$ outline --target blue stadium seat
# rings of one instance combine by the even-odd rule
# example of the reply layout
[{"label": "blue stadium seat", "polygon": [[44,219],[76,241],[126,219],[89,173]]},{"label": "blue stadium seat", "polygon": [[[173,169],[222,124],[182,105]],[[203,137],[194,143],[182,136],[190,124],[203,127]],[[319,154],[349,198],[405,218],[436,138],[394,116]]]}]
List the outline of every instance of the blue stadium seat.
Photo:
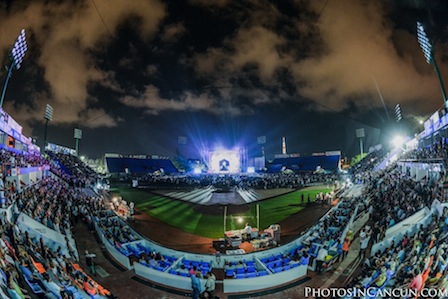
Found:
[{"label": "blue stadium seat", "polygon": [[210,268],[210,263],[206,262],[201,262],[201,268]]},{"label": "blue stadium seat", "polygon": [[226,270],[226,277],[233,277],[235,274],[234,270],[232,269],[228,270]]},{"label": "blue stadium seat", "polygon": [[237,274],[241,274],[245,273],[245,269],[243,268],[237,268],[236,271]]}]

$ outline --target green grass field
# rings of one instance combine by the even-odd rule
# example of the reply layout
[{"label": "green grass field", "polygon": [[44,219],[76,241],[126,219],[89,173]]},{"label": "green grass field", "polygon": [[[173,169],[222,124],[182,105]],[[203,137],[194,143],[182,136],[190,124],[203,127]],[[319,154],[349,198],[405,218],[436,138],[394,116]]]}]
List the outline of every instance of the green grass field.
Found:
[{"label": "green grass field", "polygon": [[[114,196],[121,196],[128,202],[133,201],[137,209],[141,212],[146,213],[164,222],[187,232],[195,234],[200,236],[212,238],[222,238],[224,226],[223,212],[221,215],[212,215],[197,212],[193,210],[194,205],[184,202],[170,199],[138,189],[130,188],[118,188],[110,190]],[[332,190],[324,186],[316,186],[314,187],[309,187],[287,194],[259,202],[260,216],[260,229],[266,228],[272,224],[278,223],[305,208],[305,206],[299,204],[299,200],[303,192],[305,198],[310,195],[311,201],[314,201],[316,194],[321,192],[325,193]],[[243,228],[247,221],[251,226],[256,227],[256,204],[250,204],[247,211],[243,214],[231,215],[227,215],[226,230]],[[239,222],[237,217],[241,217],[243,221]]]}]

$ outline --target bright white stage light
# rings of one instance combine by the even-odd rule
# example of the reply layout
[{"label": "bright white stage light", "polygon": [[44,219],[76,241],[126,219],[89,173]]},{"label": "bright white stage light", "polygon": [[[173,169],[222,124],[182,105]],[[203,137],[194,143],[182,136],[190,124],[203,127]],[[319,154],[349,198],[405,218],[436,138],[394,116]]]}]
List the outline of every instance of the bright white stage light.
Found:
[{"label": "bright white stage light", "polygon": [[252,166],[251,166],[247,168],[247,173],[255,173],[255,168]]},{"label": "bright white stage light", "polygon": [[243,218],[242,217],[238,217],[237,219],[238,223],[242,223],[243,222]]},{"label": "bright white stage light", "polygon": [[202,171],[201,170],[199,167],[195,167],[193,170],[193,173],[196,174],[201,174]]},{"label": "bright white stage light", "polygon": [[214,173],[238,173],[240,170],[240,154],[238,150],[216,150],[211,154],[210,161],[210,170]]},{"label": "bright white stage light", "polygon": [[401,147],[404,143],[404,138],[401,136],[398,135],[394,137],[391,143],[392,143],[392,145],[396,148]]}]

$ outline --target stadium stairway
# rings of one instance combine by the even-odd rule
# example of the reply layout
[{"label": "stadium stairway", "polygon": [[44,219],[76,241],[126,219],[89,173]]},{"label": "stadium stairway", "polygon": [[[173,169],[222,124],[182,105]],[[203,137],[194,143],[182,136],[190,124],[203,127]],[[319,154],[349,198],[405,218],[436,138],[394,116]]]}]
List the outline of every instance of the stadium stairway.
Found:
[{"label": "stadium stairway", "polygon": [[[80,254],[80,264],[83,269],[89,269],[85,261],[83,253],[87,250],[91,253],[95,253],[95,264],[103,269],[109,276],[103,277],[100,275],[93,275],[92,278],[100,284],[104,286],[116,296],[119,298],[130,298],[128,294],[133,293],[132,298],[138,299],[142,298],[160,298],[181,299],[188,295],[184,292],[180,293],[171,293],[161,288],[157,288],[150,284],[151,287],[147,287],[139,281],[134,279],[135,275],[134,271],[130,271],[123,268],[116,262],[110,258],[107,254],[102,251],[100,242],[95,237],[96,234],[89,231],[86,225],[80,221],[74,226],[74,234],[78,237],[76,243],[78,251]],[[89,275],[92,275],[87,271]]]},{"label": "stadium stairway", "polygon": [[338,266],[334,271],[330,278],[326,281],[322,288],[333,287],[340,287],[345,285],[347,281],[358,268],[358,266],[364,261],[358,258],[359,255],[360,245],[359,231],[366,225],[369,219],[369,213],[365,213],[355,221],[352,229],[356,237],[351,244],[347,256]]}]

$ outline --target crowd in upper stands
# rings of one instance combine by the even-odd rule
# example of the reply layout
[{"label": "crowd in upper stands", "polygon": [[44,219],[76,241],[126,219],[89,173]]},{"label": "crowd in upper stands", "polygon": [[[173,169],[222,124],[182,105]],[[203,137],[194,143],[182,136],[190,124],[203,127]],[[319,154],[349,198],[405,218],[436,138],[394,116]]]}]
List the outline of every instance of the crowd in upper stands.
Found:
[{"label": "crowd in upper stands", "polygon": [[446,275],[446,271],[448,263],[448,257],[446,250],[448,246],[446,237],[448,232],[448,209],[444,208],[443,214],[433,214],[430,222],[426,225],[421,225],[414,235],[405,234],[401,239],[393,240],[391,244],[384,250],[375,252],[371,257],[367,258],[363,264],[361,272],[351,283],[349,287],[382,289],[386,287],[392,287],[420,291],[423,286],[442,290],[448,288],[448,279]]},{"label": "crowd in upper stands", "polygon": [[433,195],[438,189],[438,185],[433,182],[416,182],[405,174],[397,169],[391,171],[385,172],[381,175],[374,178],[366,188],[371,195],[371,200],[372,218],[383,234],[385,230],[391,227],[397,223],[407,218],[425,207],[430,207],[433,199]]},{"label": "crowd in upper stands", "polygon": [[39,166],[49,164],[48,161],[39,154],[26,154],[14,151],[8,150],[3,147],[0,151],[0,162],[3,164],[7,164],[13,167],[18,167]]},{"label": "crowd in upper stands", "polygon": [[[365,290],[370,288],[376,292],[388,288],[396,288],[420,292],[424,287],[443,290],[448,288],[448,279],[446,272],[448,261],[448,255],[446,254],[448,230],[448,208],[444,208],[442,212],[432,210],[431,218],[426,225],[419,225],[414,235],[408,232],[393,238],[387,248],[376,251],[364,260],[360,274],[353,279],[349,286]],[[393,163],[387,170],[369,176],[369,180],[366,184],[366,189],[370,197],[369,212],[371,216],[370,223],[374,224],[373,229],[369,226],[360,233],[372,238],[372,245],[384,240],[386,230],[390,228],[425,208],[430,212],[435,199],[439,202],[444,202],[440,183],[444,178],[443,174],[433,177],[427,177],[419,182],[410,178],[409,173],[403,172]],[[404,158],[424,160],[444,157],[445,147],[439,144],[425,149],[418,148],[408,152]]]},{"label": "crowd in upper stands", "polygon": [[[9,221],[4,212],[0,219],[0,298],[30,298],[28,293],[30,289],[34,294],[51,298],[97,298],[114,297],[108,291],[98,284],[79,266],[75,250],[67,241],[68,253],[58,247],[50,246],[43,239],[36,236],[31,237],[27,231],[23,232],[14,223]],[[18,188],[12,183],[2,178],[5,187],[2,193],[6,200],[6,205],[14,205],[12,221],[22,212],[57,232],[65,235],[70,234],[74,223],[81,218],[91,224],[94,212],[104,209],[99,198],[92,197],[84,193],[82,189],[69,187],[63,177],[60,179],[47,176],[38,182],[34,182],[28,187],[22,185],[22,192],[18,192]],[[3,166],[20,167],[51,165],[48,159],[33,155],[20,154],[2,149],[0,155]],[[57,171],[51,171],[56,174],[62,174]],[[5,172],[8,167],[2,168]]]},{"label": "crowd in upper stands", "polygon": [[406,159],[416,159],[420,160],[437,159],[441,159],[444,161],[446,161],[448,157],[448,145],[440,141],[425,147],[420,147],[406,153],[403,158]]},{"label": "crowd in upper stands", "polygon": [[98,176],[94,170],[84,163],[76,156],[65,154],[60,153],[48,152],[49,156],[52,160],[52,171],[57,172],[57,175],[62,178],[72,186],[78,186],[80,187],[91,186],[95,183]]},{"label": "crowd in upper stands", "polygon": [[41,238],[31,238],[27,232],[21,232],[17,227],[10,223],[3,216],[0,231],[0,292],[1,298],[30,298],[28,288],[36,295],[41,295],[47,298],[86,298],[86,296],[92,298],[104,298],[111,293],[99,285],[87,274],[82,270],[76,260],[71,257],[65,256],[61,253],[60,248],[55,250],[46,246]]}]

